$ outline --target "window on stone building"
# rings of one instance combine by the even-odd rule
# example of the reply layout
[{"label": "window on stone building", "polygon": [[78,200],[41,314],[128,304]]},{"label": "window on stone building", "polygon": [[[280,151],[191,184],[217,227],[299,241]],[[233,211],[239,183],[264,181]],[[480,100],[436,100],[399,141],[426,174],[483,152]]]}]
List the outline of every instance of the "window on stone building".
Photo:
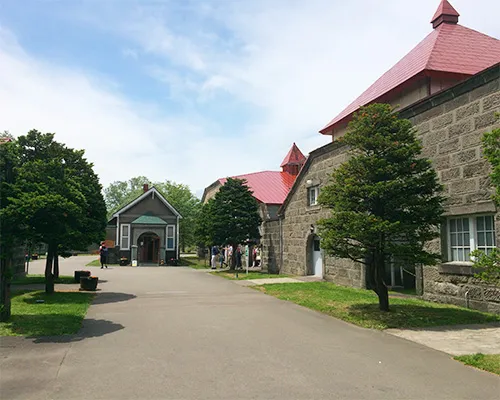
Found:
[{"label": "window on stone building", "polygon": [[316,186],[308,188],[308,204],[309,206],[313,206],[318,204],[319,186]]},{"label": "window on stone building", "polygon": [[448,225],[449,261],[471,261],[470,257],[470,253],[475,250],[485,251],[488,255],[496,246],[494,223],[494,215],[482,215],[480,216],[470,216],[454,218],[449,218]]},{"label": "window on stone building", "polygon": [[122,224],[121,227],[121,236],[120,249],[123,250],[129,250],[130,248],[130,224]]}]

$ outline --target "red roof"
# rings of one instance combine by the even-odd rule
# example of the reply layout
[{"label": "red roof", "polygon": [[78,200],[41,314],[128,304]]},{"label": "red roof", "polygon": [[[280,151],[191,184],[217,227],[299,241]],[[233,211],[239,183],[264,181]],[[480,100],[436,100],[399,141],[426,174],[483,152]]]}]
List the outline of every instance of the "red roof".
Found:
[{"label": "red roof", "polygon": [[[245,179],[247,185],[253,193],[253,196],[260,202],[267,204],[282,204],[291,188],[296,178],[297,177],[285,172],[273,171],[264,171],[231,177],[237,179]],[[227,180],[226,178],[222,178],[218,181],[223,185]]]},{"label": "red roof", "polygon": [[[438,25],[432,32],[401,60],[381,77],[344,110],[324,127],[320,132],[326,134],[334,125],[350,115],[360,107],[369,104],[424,71],[433,71],[460,74],[468,76],[473,75],[499,62],[500,58],[500,40],[459,25],[449,19]],[[458,14],[448,2],[444,0],[433,19],[441,18],[444,11],[446,16],[454,16],[458,18]]]},{"label": "red roof", "polygon": [[449,20],[458,22],[458,18],[460,15],[454,8],[447,0],[442,0],[438,8],[431,21],[431,23],[435,23],[437,24],[432,26],[435,28],[443,19],[446,19],[442,17],[455,17],[453,18],[446,18]]},{"label": "red roof", "polygon": [[302,164],[305,160],[306,158],[299,149],[294,142],[291,148],[284,159],[280,166],[281,167],[283,167],[290,164]]}]

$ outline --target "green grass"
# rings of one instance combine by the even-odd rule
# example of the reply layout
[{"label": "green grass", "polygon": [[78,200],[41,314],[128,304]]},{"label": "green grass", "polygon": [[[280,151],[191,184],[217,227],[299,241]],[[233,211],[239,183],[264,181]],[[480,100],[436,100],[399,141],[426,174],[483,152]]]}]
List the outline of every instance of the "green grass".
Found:
[{"label": "green grass", "polygon": [[238,274],[238,278],[237,279],[234,272],[222,271],[215,271],[210,274],[222,277],[231,280],[245,280],[262,279],[281,278],[288,277],[288,275],[283,275],[262,273],[257,271],[250,271],[247,275],[245,270],[240,270]]},{"label": "green grass", "polygon": [[210,263],[207,259],[205,266],[205,260],[201,259],[197,257],[181,257],[179,261],[179,265],[184,266],[188,266],[195,269],[209,269],[210,267]]},{"label": "green grass", "polygon": [[[86,266],[91,267],[100,267],[101,265],[100,261],[101,260],[97,259],[86,264]],[[117,266],[120,264],[106,264],[109,266],[114,265],[112,266]]]},{"label": "green grass", "polygon": [[500,315],[495,315],[449,305],[434,303],[412,298],[390,298],[390,312],[381,312],[378,308],[378,297],[371,291],[344,287],[326,282],[309,282],[304,283],[270,284],[255,287],[255,289],[284,300],[290,301],[357,325],[368,328],[380,329],[395,328],[410,328],[465,324],[476,324],[500,321]]},{"label": "green grass", "polygon": [[[24,277],[20,278],[13,279],[11,282],[12,285],[18,285],[41,284],[45,283],[45,275],[39,275],[33,274],[35,275],[28,275]],[[70,276],[61,276],[57,279],[55,279],[55,283],[64,284],[71,284],[75,283],[74,281],[74,277]]]},{"label": "green grass", "polygon": [[[50,336],[70,334],[74,334],[78,332],[94,294],[90,293],[74,292],[56,292],[50,295],[46,294],[42,291],[16,292],[12,294],[11,307],[12,316],[8,322],[0,323],[0,336]],[[44,300],[44,303],[37,303],[36,300]]]},{"label": "green grass", "polygon": [[500,354],[486,354],[476,353],[478,354],[458,356],[454,359],[460,361],[465,364],[500,375]]},{"label": "green grass", "polygon": [[412,295],[416,296],[416,289],[414,288],[409,289],[403,288],[399,288],[395,289],[392,289],[391,292],[398,294]]}]

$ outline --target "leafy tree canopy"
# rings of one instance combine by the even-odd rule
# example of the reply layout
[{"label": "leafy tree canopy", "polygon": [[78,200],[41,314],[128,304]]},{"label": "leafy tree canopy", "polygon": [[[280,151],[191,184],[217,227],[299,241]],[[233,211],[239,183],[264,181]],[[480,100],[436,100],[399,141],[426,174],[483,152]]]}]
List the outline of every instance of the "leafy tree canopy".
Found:
[{"label": "leafy tree canopy", "polygon": [[[0,213],[7,223],[16,225],[21,229],[24,239],[48,244],[50,257],[57,257],[59,251],[70,249],[86,249],[90,244],[98,242],[104,237],[106,222],[106,209],[98,178],[93,169],[93,165],[86,160],[83,151],[71,149],[60,143],[54,141],[54,134],[48,133],[44,134],[32,129],[27,135],[19,137],[15,143],[19,162],[14,169],[15,179],[10,187],[11,195],[6,206]],[[50,270],[46,270],[46,276],[51,275]]]}]

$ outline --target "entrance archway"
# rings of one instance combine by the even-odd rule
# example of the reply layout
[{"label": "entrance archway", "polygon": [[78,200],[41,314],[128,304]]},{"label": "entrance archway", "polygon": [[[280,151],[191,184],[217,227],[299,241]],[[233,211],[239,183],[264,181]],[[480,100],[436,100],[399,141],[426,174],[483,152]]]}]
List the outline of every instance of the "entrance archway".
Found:
[{"label": "entrance archway", "polygon": [[156,234],[152,232],[147,232],[140,235],[137,242],[138,250],[138,259],[139,263],[152,263],[157,264],[160,259],[160,237]]},{"label": "entrance archway", "polygon": [[315,234],[309,236],[307,243],[307,275],[323,278],[323,261],[322,252],[320,246],[320,238]]}]

